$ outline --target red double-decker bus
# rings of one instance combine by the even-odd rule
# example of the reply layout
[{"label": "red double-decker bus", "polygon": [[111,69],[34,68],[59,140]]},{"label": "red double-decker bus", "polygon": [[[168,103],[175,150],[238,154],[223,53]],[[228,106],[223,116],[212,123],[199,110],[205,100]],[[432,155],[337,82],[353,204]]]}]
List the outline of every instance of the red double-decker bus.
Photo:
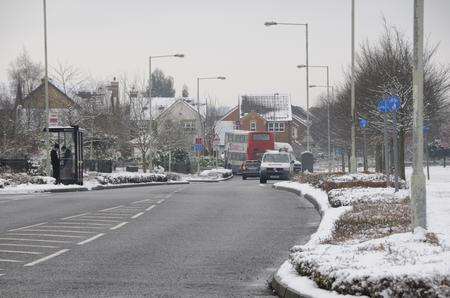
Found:
[{"label": "red double-decker bus", "polygon": [[274,150],[274,136],[273,132],[259,132],[236,130],[231,132],[227,132],[225,135],[225,163],[226,167],[232,169],[234,173],[239,173],[242,163],[246,160],[261,160],[262,155],[268,150]]}]

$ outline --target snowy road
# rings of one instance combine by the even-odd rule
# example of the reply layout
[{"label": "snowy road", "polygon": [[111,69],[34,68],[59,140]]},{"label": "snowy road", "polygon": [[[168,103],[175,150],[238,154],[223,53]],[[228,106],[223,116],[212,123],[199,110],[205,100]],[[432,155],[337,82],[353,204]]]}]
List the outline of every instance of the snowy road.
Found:
[{"label": "snowy road", "polygon": [[260,186],[257,180],[243,181],[236,178],[227,182],[208,184],[193,184],[181,186],[159,186],[91,192],[37,195],[16,200],[10,198],[1,204],[0,231],[0,293],[1,297],[16,296],[185,296],[265,296],[271,294],[266,288],[266,281],[274,270],[285,260],[292,245],[304,242],[317,227],[320,217],[308,202],[300,201],[295,195],[271,189],[271,185]]}]

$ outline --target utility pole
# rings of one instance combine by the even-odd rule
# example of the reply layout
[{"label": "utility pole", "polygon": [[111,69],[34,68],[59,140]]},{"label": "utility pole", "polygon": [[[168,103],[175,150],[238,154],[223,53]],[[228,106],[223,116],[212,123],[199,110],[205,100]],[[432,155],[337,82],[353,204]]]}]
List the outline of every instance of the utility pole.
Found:
[{"label": "utility pole", "polygon": [[414,102],[413,121],[413,172],[411,176],[411,206],[413,210],[413,228],[421,227],[427,229],[426,212],[426,190],[425,177],[423,169],[423,151],[424,147],[423,132],[423,66],[423,28],[424,0],[414,0],[414,23],[413,73],[413,98]]},{"label": "utility pole", "polygon": [[351,145],[350,168],[350,173],[357,173],[356,148],[356,131],[355,110],[355,73],[355,35],[354,31],[355,25],[355,7],[354,0],[352,0],[351,3]]},{"label": "utility pole", "polygon": [[49,120],[49,105],[48,82],[48,70],[47,47],[47,32],[46,9],[46,0],[43,0],[44,22],[44,39],[45,73],[44,82],[45,104],[45,113],[44,117],[45,117],[44,121],[45,125],[45,148],[47,153],[46,172],[49,173],[50,171],[49,167],[50,159],[50,143]]}]

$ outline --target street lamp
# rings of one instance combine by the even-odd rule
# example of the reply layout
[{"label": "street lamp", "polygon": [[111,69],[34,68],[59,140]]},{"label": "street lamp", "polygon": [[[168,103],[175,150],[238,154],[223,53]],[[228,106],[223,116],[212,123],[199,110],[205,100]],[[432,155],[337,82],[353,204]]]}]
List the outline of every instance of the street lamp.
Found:
[{"label": "street lamp", "polygon": [[414,19],[413,62],[413,98],[414,102],[413,119],[413,172],[411,176],[411,205],[413,212],[413,228],[420,228],[427,229],[426,210],[426,186],[425,177],[423,169],[423,148],[424,144],[423,133],[423,90],[424,86],[423,79],[424,73],[423,50],[424,10],[424,0],[414,0]]},{"label": "street lamp", "polygon": [[[180,58],[184,58],[185,56],[186,55],[179,53],[175,53],[177,54],[165,55],[149,56],[149,83],[148,81],[149,87],[149,103],[150,101],[149,107],[150,125],[150,129],[151,131],[153,126],[152,123],[152,74],[152,59],[164,58],[173,57]],[[150,155],[150,168],[152,168],[152,159]],[[150,150],[150,154],[151,156],[151,152]]]},{"label": "street lamp", "polygon": [[315,66],[318,67],[326,67],[327,69],[327,85],[310,85],[309,88],[327,88],[327,128],[328,148],[328,171],[331,172],[331,143],[330,124],[330,103],[329,90],[331,87],[333,96],[334,96],[334,86],[330,86],[328,78],[329,78],[328,73],[328,66]]},{"label": "street lamp", "polygon": [[351,145],[350,168],[350,173],[357,173],[356,148],[356,117],[355,110],[356,106],[355,91],[355,1],[353,0],[351,2]]},{"label": "street lamp", "polygon": [[[197,77],[197,109],[199,122],[198,125],[197,135],[198,137],[202,134],[201,129],[202,131],[200,113],[200,81],[203,80],[224,80],[227,78],[223,76],[213,76],[211,77]],[[199,161],[197,163],[197,169],[198,173],[200,172],[200,168]],[[206,134],[205,129],[203,129],[205,134]],[[205,113],[205,117],[207,116]],[[204,136],[205,139],[205,135]]]},{"label": "street lamp", "polygon": [[49,122],[49,105],[48,82],[48,69],[47,46],[47,29],[46,6],[46,0],[43,0],[43,4],[44,26],[44,55],[45,67],[44,86],[45,108],[45,116],[44,114],[45,120],[44,119],[45,127],[45,146],[47,154],[46,171],[48,174],[49,170],[50,150],[48,150],[50,146],[49,145],[50,141]]},{"label": "street lamp", "polygon": [[[279,23],[274,21],[270,21],[263,24],[266,26],[283,25],[290,26],[304,26],[305,28],[306,50],[306,66],[305,64],[306,72],[306,89],[307,109],[307,123],[309,124],[310,120],[309,109],[309,87],[308,89],[309,83],[309,69],[308,38],[308,23]],[[310,128],[308,124],[307,129],[307,151],[310,151]]]}]

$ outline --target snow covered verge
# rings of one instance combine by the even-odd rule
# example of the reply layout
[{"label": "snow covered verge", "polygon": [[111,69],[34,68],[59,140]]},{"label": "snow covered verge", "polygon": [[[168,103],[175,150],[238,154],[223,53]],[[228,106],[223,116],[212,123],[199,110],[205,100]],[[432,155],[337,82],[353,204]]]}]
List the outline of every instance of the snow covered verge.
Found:
[{"label": "snow covered verge", "polygon": [[[2,174],[2,178],[0,178],[0,194],[23,194],[39,192],[45,192],[71,190],[87,190],[100,189],[109,186],[120,185],[127,186],[125,185],[160,183],[176,181],[182,181],[181,176],[176,174],[146,173],[122,172],[118,172],[116,173],[92,173],[86,177],[82,186],[74,184],[72,185],[54,184],[55,179],[51,177],[39,176],[29,176],[25,174]],[[10,177],[7,175],[14,175],[13,179],[7,180],[3,177]],[[16,178],[20,176],[20,180]]]},{"label": "snow covered verge", "polygon": [[188,182],[189,181],[218,181],[226,179],[233,176],[232,171],[233,170],[222,168],[213,168],[213,169],[201,171],[198,175],[191,175],[187,177]]},{"label": "snow covered verge", "polygon": [[[287,282],[289,287],[300,293],[314,297],[332,297],[338,295],[364,295],[375,297],[450,297],[450,220],[448,215],[450,210],[450,169],[436,169],[435,174],[427,184],[427,209],[428,231],[410,232],[410,223],[409,194],[407,190],[401,190],[395,196],[392,189],[369,188],[335,189],[327,193],[323,190],[304,183],[290,182],[275,183],[276,188],[288,188],[309,198],[316,200],[322,214],[322,221],[317,231],[305,245],[293,246],[289,260],[278,271],[275,276],[282,282]],[[341,207],[333,208],[333,202],[338,202]]]}]

